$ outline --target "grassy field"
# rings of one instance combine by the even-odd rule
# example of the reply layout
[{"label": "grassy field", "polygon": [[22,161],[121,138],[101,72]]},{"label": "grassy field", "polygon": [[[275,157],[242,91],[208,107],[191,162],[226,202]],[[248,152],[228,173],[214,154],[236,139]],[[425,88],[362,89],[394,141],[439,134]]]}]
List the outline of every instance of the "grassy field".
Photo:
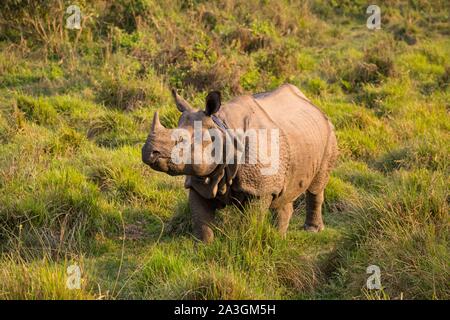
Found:
[{"label": "grassy field", "polygon": [[[449,1],[381,1],[381,30],[367,29],[366,1],[279,1],[263,0],[185,1],[121,0],[112,5],[105,1],[78,1],[82,13],[81,30],[65,29],[67,1],[55,1],[6,0],[0,14],[0,299],[450,299],[449,249],[450,48]],[[170,88],[177,88],[192,104],[201,107],[208,90],[221,90],[225,100],[240,94],[270,90],[285,82],[295,84],[329,116],[336,128],[341,156],[326,191],[325,230],[318,234],[303,233],[304,203],[300,198],[286,239],[281,239],[273,227],[270,215],[253,202],[243,213],[231,207],[219,212],[215,243],[207,246],[193,241],[187,199],[182,177],[171,177],[153,171],[142,163],[140,150],[146,138],[154,110],[159,110],[163,124],[173,128],[179,115],[171,99]],[[80,290],[68,290],[66,268],[74,263],[81,268],[82,281]],[[366,290],[367,266],[380,266],[382,290]]]}]

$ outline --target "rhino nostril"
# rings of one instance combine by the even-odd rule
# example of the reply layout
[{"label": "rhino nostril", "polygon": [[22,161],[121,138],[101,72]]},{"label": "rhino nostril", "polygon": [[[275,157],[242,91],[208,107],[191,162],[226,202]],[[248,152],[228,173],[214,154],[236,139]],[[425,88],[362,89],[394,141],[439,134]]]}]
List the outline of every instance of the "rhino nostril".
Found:
[{"label": "rhino nostril", "polygon": [[147,164],[150,165],[156,161],[159,157],[161,152],[154,150],[153,151],[151,146],[144,145],[143,149],[142,150],[142,161]]},{"label": "rhino nostril", "polygon": [[150,157],[150,161],[153,162],[157,160],[160,156],[160,152],[155,150],[153,150],[152,152],[151,150]]}]

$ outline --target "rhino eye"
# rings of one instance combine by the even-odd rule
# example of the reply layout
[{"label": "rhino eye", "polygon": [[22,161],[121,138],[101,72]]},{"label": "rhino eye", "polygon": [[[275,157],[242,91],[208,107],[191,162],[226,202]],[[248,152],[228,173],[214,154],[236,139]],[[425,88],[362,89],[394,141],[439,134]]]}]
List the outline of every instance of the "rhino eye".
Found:
[{"label": "rhino eye", "polygon": [[178,143],[180,143],[184,141],[184,140],[183,136],[179,136],[177,142]]}]

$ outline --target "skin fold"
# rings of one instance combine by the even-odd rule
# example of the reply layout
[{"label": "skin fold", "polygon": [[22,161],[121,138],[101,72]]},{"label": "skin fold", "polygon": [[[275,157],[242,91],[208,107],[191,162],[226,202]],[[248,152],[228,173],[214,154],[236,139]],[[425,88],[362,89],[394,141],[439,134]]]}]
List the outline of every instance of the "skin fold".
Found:
[{"label": "skin fold", "polygon": [[[247,132],[252,129],[278,130],[279,136],[277,165],[275,171],[270,174],[262,174],[264,169],[272,165],[258,161],[254,163],[209,163],[191,164],[187,163],[175,164],[171,159],[171,151],[178,142],[171,139],[172,129],[165,128],[160,124],[157,111],[154,117],[151,130],[146,142],[142,149],[142,160],[153,169],[172,175],[186,175],[185,185],[189,190],[189,204],[192,215],[194,236],[207,244],[215,238],[211,227],[214,222],[215,211],[227,205],[243,206],[249,199],[259,199],[276,214],[278,231],[285,236],[293,210],[293,202],[302,194],[306,195],[306,218],[304,226],[305,231],[318,232],[323,230],[322,209],[325,188],[338,154],[336,139],[333,126],[324,114],[306,98],[298,88],[288,83],[270,92],[237,97],[221,106],[220,93],[212,92],[207,96],[205,110],[194,109],[186,101],[173,91],[174,100],[181,114],[178,125],[192,135],[195,121],[201,121],[202,130],[206,132],[211,129],[221,129],[224,141],[227,133],[219,126],[225,126],[230,129],[237,129]],[[247,152],[253,146],[247,140],[243,140],[243,147]],[[204,140],[201,145],[206,148],[210,142]],[[235,161],[238,156],[235,150]]]}]

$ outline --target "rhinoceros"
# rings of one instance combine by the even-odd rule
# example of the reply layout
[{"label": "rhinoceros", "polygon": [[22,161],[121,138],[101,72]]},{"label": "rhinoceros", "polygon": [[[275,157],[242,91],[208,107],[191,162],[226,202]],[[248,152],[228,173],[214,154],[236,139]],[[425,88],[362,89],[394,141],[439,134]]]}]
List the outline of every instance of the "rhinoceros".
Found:
[{"label": "rhinoceros", "polygon": [[[193,233],[196,238],[208,244],[214,237],[213,229],[215,212],[227,205],[234,204],[241,206],[251,199],[258,199],[275,214],[277,227],[280,233],[285,236],[293,210],[293,202],[305,192],[306,212],[304,231],[318,232],[324,229],[322,214],[322,206],[324,199],[324,190],[338,154],[337,143],[333,125],[321,110],[317,107],[294,85],[285,84],[272,91],[237,97],[222,105],[220,92],[214,91],[207,95],[204,110],[195,109],[174,90],[172,92],[176,105],[181,114],[176,130],[165,128],[160,122],[158,112],[154,114],[150,132],[142,151],[142,161],[153,169],[172,175],[185,175],[185,186],[189,191],[189,205],[192,217]],[[205,139],[197,142],[203,152],[213,142],[223,144],[223,155],[213,161],[192,161],[197,153],[194,142],[188,138],[195,136],[195,123],[202,133],[217,130],[219,139]],[[262,146],[249,145],[252,140],[245,133],[253,131],[278,132],[278,137],[256,136],[267,147],[269,140],[277,142],[269,147],[271,154],[277,154],[277,158],[271,158],[271,164],[257,159],[251,163],[245,154]],[[173,151],[181,143],[185,143],[187,138],[191,153],[187,152],[183,162],[173,156]],[[186,133],[184,138],[174,138],[174,131],[181,129]],[[275,169],[268,173],[262,170],[270,168]],[[244,154],[243,158],[239,158],[239,154]]]}]

